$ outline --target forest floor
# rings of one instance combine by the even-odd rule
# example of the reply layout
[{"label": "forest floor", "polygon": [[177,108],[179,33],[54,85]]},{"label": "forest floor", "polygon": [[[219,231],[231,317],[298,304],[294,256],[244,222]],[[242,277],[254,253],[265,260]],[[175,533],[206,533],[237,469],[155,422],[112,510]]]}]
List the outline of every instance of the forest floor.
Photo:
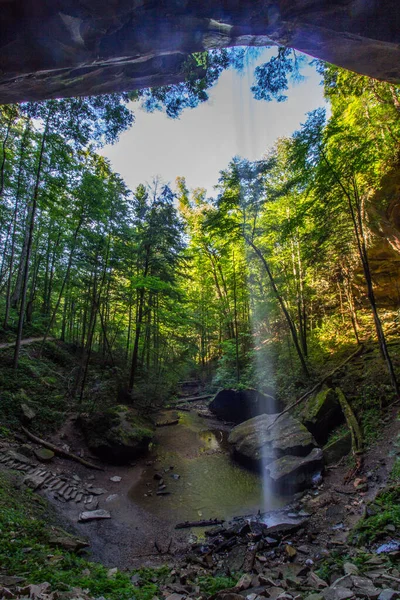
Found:
[{"label": "forest floor", "polygon": [[[277,511],[273,527],[254,516],[252,520],[234,519],[206,537],[201,530],[175,530],[176,520],[167,513],[157,515],[132,499],[131,492],[146,471],[150,483],[156,473],[171,468],[170,464],[150,457],[138,460],[134,465],[121,467],[102,465],[104,471],[90,470],[80,464],[56,457],[48,464],[39,465],[40,477],[61,480],[68,496],[68,484],[77,486],[91,505],[111,512],[111,519],[79,523],[79,515],[87,506],[44,491],[32,494],[25,490],[17,471],[24,472],[25,466],[17,460],[1,460],[11,451],[31,456],[36,447],[19,434],[0,427],[0,530],[0,597],[62,598],[61,592],[74,587],[80,588],[74,597],[135,598],[139,600],[174,596],[171,600],[214,597],[218,592],[222,600],[254,600],[258,597],[285,600],[294,600],[316,594],[320,596],[308,600],[346,600],[352,598],[377,598],[384,588],[391,588],[393,594],[379,600],[395,600],[399,598],[400,574],[395,565],[400,556],[399,436],[400,428],[397,406],[380,411],[380,420],[375,422],[376,436],[372,438],[364,454],[362,469],[350,477],[351,464],[344,460],[334,468],[328,469],[322,482],[317,488],[296,496],[287,508]],[[74,416],[64,414],[62,422],[50,421],[53,433],[48,429],[44,436],[60,447],[67,444],[68,449],[91,460],[82,437],[74,425]],[[89,542],[89,549],[82,558],[67,545],[50,546],[48,530],[55,524]],[[56,384],[48,375],[57,367],[54,363],[27,367],[28,357],[24,364],[36,389],[52,390]],[[355,582],[347,580],[335,588],[333,584],[350,570],[353,577],[360,577],[372,593],[358,593]],[[50,583],[48,588],[24,591],[22,584],[39,584]],[[36,504],[42,496],[45,503],[39,505],[46,515],[36,511]],[[203,405],[190,403],[190,411],[198,412]],[[379,547],[389,542],[388,551],[377,554]],[[360,364],[350,370],[353,381]],[[25,386],[24,372],[18,383]],[[364,424],[371,426],[371,414]],[[369,353],[369,369],[373,362]],[[208,430],[216,427],[210,422]]]},{"label": "forest floor", "polygon": [[[43,336],[41,337],[32,337],[21,340],[21,346],[24,346],[43,341],[44,337]],[[11,342],[9,343],[0,343],[0,350],[3,349],[11,348],[15,346],[16,342]],[[51,341],[55,338],[49,337],[46,340]]]}]

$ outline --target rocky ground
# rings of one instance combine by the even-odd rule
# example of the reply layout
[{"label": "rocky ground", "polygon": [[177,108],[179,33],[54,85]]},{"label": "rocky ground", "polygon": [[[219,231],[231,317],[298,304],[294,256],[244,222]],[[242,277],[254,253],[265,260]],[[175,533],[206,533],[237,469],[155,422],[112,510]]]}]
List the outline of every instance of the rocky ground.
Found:
[{"label": "rocky ground", "polygon": [[[163,524],[151,523],[154,530],[160,526],[158,547],[145,548],[135,564],[167,564],[170,568],[160,576],[154,574],[159,596],[171,600],[205,597],[223,600],[255,600],[259,597],[286,600],[305,598],[309,600],[344,600],[356,598],[370,598],[374,600],[395,600],[400,597],[400,572],[396,566],[400,558],[400,541],[396,536],[397,528],[389,523],[378,541],[372,545],[354,546],[349,543],[349,534],[359,520],[368,513],[371,500],[386,486],[396,451],[400,423],[394,409],[387,417],[383,441],[365,454],[362,471],[351,477],[346,461],[328,470],[322,483],[310,491],[298,495],[284,510],[266,515],[251,515],[211,528],[204,538],[194,539],[195,529],[176,534],[182,543],[174,544],[163,533]],[[96,534],[90,538],[94,545],[102,542],[102,526],[109,518],[112,507],[124,485],[122,468],[109,468],[105,471],[88,471],[85,467],[57,458],[48,463],[37,445],[18,442],[3,442],[0,451],[0,468],[21,471],[26,485],[51,498],[67,520],[72,510],[79,522],[76,527],[79,537],[67,537],[58,531],[58,543],[65,549],[78,550],[86,544],[81,538],[89,521],[96,526]],[[0,598],[66,599],[89,597],[83,589],[63,591],[55,590],[45,581],[40,585],[30,585],[0,571]],[[210,577],[218,580],[225,577],[231,584],[212,593],[203,593],[198,582]],[[115,535],[110,546],[115,553],[118,543],[134,543],[128,535],[124,535],[124,520],[114,524]],[[132,577],[133,595],[140,592],[144,584],[140,574]],[[115,567],[109,570],[109,578],[115,577],[119,570]],[[140,519],[140,514],[134,510],[128,517]],[[182,542],[189,539],[190,545]]]}]

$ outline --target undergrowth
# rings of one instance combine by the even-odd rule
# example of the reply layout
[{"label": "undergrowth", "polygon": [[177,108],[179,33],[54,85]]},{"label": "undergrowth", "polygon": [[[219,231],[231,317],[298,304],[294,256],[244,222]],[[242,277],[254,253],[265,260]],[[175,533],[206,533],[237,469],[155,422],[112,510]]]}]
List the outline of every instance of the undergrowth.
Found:
[{"label": "undergrowth", "polygon": [[357,523],[350,537],[350,541],[358,545],[371,544],[386,536],[390,533],[391,536],[396,533],[400,532],[400,485],[394,485],[384,490],[368,505],[366,516]]},{"label": "undergrowth", "polygon": [[[149,600],[160,594],[160,585],[165,583],[170,574],[170,568],[166,566],[159,568],[144,568],[130,572],[118,572],[110,576],[109,569],[100,564],[91,562],[84,557],[71,552],[51,547],[49,541],[52,534],[51,522],[52,518],[45,500],[22,485],[20,476],[0,472],[0,565],[6,574],[25,578],[27,583],[36,583],[49,582],[54,590],[66,590],[73,587],[82,588],[95,597],[104,597],[110,600]],[[196,582],[202,593],[210,595],[222,589],[234,586],[237,581],[229,577],[219,576],[200,576]],[[135,586],[130,580],[134,573],[138,574],[138,582]]]}]

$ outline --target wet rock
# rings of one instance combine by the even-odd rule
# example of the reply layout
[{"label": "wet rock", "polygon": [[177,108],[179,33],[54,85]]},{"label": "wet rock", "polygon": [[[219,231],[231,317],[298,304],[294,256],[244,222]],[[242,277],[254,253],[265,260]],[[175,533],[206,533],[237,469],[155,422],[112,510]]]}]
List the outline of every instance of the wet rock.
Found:
[{"label": "wet rock", "polygon": [[112,494],[108,496],[105,500],[106,503],[111,502],[119,498],[119,495],[117,494]]},{"label": "wet rock", "polygon": [[307,401],[300,418],[302,422],[313,435],[318,443],[323,444],[327,441],[329,434],[340,424],[344,421],[344,417],[336,392],[332,389],[324,386],[322,390]]},{"label": "wet rock", "polygon": [[86,415],[80,418],[79,424],[85,436],[86,441],[90,450],[105,461],[117,464],[126,463],[146,453],[153,436],[153,427],[151,423],[137,413],[134,409],[124,406],[116,406],[102,413],[96,413],[90,416]]},{"label": "wet rock", "polygon": [[113,483],[117,483],[121,482],[122,478],[123,477],[117,476],[112,476],[110,479],[110,481],[115,482]]},{"label": "wet rock", "polygon": [[90,490],[91,494],[96,495],[96,496],[105,494],[107,491],[105,489],[101,488],[90,488]]},{"label": "wet rock", "polygon": [[90,501],[86,502],[85,503],[85,510],[88,511],[93,511],[97,509],[99,505],[99,502],[97,498],[95,498],[92,496]]},{"label": "wet rock", "polygon": [[323,597],[322,593],[313,593],[308,595],[303,599],[306,600],[323,600],[324,597]]},{"label": "wet rock", "polygon": [[315,474],[323,468],[323,456],[321,448],[314,448],[306,457],[287,455],[277,460],[270,463],[265,469],[270,478],[273,482],[275,486],[282,490],[289,491],[296,489],[304,489],[313,485]]},{"label": "wet rock", "polygon": [[389,588],[388,588],[381,591],[378,597],[378,600],[398,600],[400,597],[400,592]]},{"label": "wet rock", "polygon": [[79,522],[87,522],[93,520],[97,520],[108,519],[112,518],[110,512],[103,509],[98,509],[100,510],[87,511],[80,513],[79,518]]},{"label": "wet rock", "polygon": [[[272,534],[277,536],[288,533],[293,532],[301,528],[306,521],[307,520],[303,520],[296,522],[286,519],[284,515],[279,518],[278,515],[274,520],[273,524],[270,525],[266,524],[263,530],[263,532],[267,539],[275,539],[270,537],[271,533]],[[272,545],[275,545],[273,541]]]},{"label": "wet rock", "polygon": [[46,463],[52,461],[55,455],[53,451],[49,449],[45,448],[40,448],[38,449],[34,449],[34,453],[37,459],[42,462]]},{"label": "wet rock", "polygon": [[252,389],[238,391],[230,389],[224,389],[217,393],[209,406],[210,411],[214,413],[218,418],[235,423],[240,423],[258,415],[278,413],[282,409],[282,405],[271,395],[267,395]]},{"label": "wet rock", "polygon": [[287,413],[278,419],[276,415],[263,414],[244,422],[233,429],[230,434],[228,440],[235,458],[251,466],[260,468],[283,456],[290,455],[306,457],[316,445],[314,438],[306,428],[296,419]]}]

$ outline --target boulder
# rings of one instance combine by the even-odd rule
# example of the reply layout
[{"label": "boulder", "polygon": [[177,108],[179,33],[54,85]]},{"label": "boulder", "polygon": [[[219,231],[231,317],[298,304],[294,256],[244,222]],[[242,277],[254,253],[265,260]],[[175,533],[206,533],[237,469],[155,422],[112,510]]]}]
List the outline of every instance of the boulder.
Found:
[{"label": "boulder", "polygon": [[52,450],[45,448],[36,448],[38,449],[34,449],[34,454],[39,461],[44,462],[50,462],[54,458],[55,454]]},{"label": "boulder", "polygon": [[348,455],[351,450],[352,444],[351,435],[350,431],[346,431],[338,438],[330,442],[323,447],[323,452],[325,463],[328,465],[337,463],[341,458]]},{"label": "boulder", "polygon": [[300,417],[301,421],[312,434],[319,444],[326,444],[330,433],[339,425],[344,421],[344,417],[336,392],[332,389],[325,386],[320,392],[310,398],[307,402]]},{"label": "boulder", "polygon": [[36,414],[34,410],[29,406],[25,403],[21,403],[20,407],[22,415],[21,416],[23,421],[30,423],[36,416]]},{"label": "boulder", "polygon": [[293,490],[300,490],[312,486],[315,476],[321,472],[323,468],[323,454],[321,448],[314,448],[306,457],[287,455],[282,457],[272,462],[265,467],[266,474],[272,479],[274,486],[289,493]]},{"label": "boulder", "polygon": [[261,415],[248,420],[234,428],[231,432],[228,439],[235,458],[258,468],[286,455],[305,456],[317,445],[312,435],[297,419],[286,413],[276,421],[278,415]]},{"label": "boulder", "polygon": [[52,527],[48,538],[48,542],[51,547],[61,548],[67,551],[72,552],[78,552],[84,548],[88,547],[89,543],[85,540],[75,537],[58,528]]},{"label": "boulder", "polygon": [[234,458],[248,466],[255,468],[263,472],[273,486],[278,487],[283,493],[286,489],[291,492],[296,489],[302,489],[312,484],[313,476],[321,472],[323,465],[322,451],[318,448],[315,440],[311,434],[299,420],[286,413],[277,419],[277,415],[262,415],[251,419],[237,426],[231,431],[228,440]]},{"label": "boulder", "polygon": [[125,406],[119,405],[101,413],[97,413],[89,416],[82,416],[79,421],[80,426],[84,434],[89,449],[103,460],[115,464],[124,464],[146,453],[153,436],[153,425],[133,409]]},{"label": "boulder", "polygon": [[242,390],[224,389],[219,391],[211,402],[209,408],[218,418],[235,423],[241,423],[253,417],[263,414],[271,414],[278,413],[283,407],[272,395],[264,394],[253,389]]}]

